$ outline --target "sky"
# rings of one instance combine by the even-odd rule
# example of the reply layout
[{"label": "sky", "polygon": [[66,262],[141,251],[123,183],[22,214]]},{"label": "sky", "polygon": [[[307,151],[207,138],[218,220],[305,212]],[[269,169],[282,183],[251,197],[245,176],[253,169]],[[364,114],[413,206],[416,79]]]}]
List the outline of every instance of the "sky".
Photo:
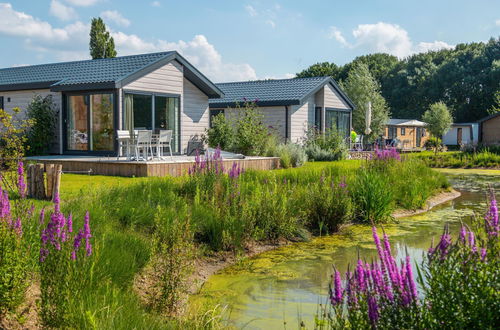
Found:
[{"label": "sky", "polygon": [[89,59],[88,40],[91,18],[99,16],[103,18],[115,41],[118,56],[172,50],[177,50],[202,72],[215,82],[279,78],[287,78],[315,63],[327,61],[342,65],[361,55],[377,52],[385,52],[403,58],[418,52],[452,47],[459,43],[487,40],[500,35],[500,0],[342,0],[283,0],[279,1],[197,0],[145,0],[135,1],[113,0],[23,0],[4,2],[0,1],[0,67],[5,67]]}]

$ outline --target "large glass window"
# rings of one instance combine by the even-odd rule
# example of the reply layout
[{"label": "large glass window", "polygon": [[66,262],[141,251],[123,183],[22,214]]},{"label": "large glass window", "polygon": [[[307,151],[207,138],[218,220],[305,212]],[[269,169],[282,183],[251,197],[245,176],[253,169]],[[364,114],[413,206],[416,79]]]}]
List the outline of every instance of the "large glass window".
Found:
[{"label": "large glass window", "polygon": [[67,150],[84,151],[88,150],[88,97],[85,95],[76,95],[74,96],[69,96],[67,104]]},{"label": "large glass window", "polygon": [[91,102],[90,106],[92,122],[91,130],[92,134],[90,150],[101,151],[108,151],[114,149],[114,136],[113,113],[113,94],[95,94],[90,96]]},{"label": "large glass window", "polygon": [[178,150],[177,146],[179,145],[179,136],[178,132],[179,122],[179,98],[173,97],[155,96],[154,99],[155,105],[154,110],[155,114],[154,121],[155,129],[164,130],[173,130],[172,141],[172,146],[173,150]]},{"label": "large glass window", "polygon": [[340,133],[346,136],[349,134],[350,128],[350,113],[346,111],[342,111],[331,109],[325,108],[325,127],[328,131],[328,129],[336,129]]},{"label": "large glass window", "polygon": [[75,151],[114,151],[114,103],[113,94],[109,93],[103,93],[100,94],[71,95],[67,96],[66,133],[67,142],[65,149]]},{"label": "large glass window", "polygon": [[145,129],[150,130],[154,129],[159,130],[173,130],[172,144],[173,150],[179,150],[180,141],[179,128],[180,124],[179,97],[170,97],[159,95],[148,95],[142,94],[126,93],[124,100],[125,105],[124,120],[124,129],[131,130]]}]

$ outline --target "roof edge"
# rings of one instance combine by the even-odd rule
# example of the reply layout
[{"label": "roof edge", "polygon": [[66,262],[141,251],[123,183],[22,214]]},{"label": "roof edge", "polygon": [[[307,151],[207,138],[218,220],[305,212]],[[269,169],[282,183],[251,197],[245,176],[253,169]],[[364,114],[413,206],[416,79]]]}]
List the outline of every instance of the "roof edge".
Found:
[{"label": "roof edge", "polygon": [[188,69],[188,72],[184,72],[184,76],[208,96],[214,98],[220,98],[224,96],[223,92],[211,81],[185,59],[176,51],[172,51],[159,59],[140,68],[133,72],[118,78],[115,82],[115,88],[121,88],[135,80],[165,65],[174,60],[178,61],[183,66]]},{"label": "roof edge", "polygon": [[[268,106],[266,107],[275,106],[281,106],[298,105],[300,104],[300,100],[296,99],[294,100],[287,100],[265,101],[258,101],[256,102],[256,106],[261,107]],[[238,106],[236,105],[241,105],[245,101],[232,101],[228,102],[209,102],[209,108],[234,108]]]},{"label": "roof edge", "polygon": [[13,91],[21,90],[42,89],[50,89],[50,88],[53,84],[59,82],[57,81],[49,81],[45,82],[34,82],[26,83],[12,84],[0,85],[0,91]]}]

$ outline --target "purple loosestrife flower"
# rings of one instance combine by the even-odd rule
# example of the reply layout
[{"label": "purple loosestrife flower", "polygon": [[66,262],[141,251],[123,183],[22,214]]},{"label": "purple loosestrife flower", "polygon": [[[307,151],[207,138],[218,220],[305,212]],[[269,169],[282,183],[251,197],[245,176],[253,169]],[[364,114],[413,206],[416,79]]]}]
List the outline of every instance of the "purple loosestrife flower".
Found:
[{"label": "purple loosestrife flower", "polygon": [[72,214],[70,213],[67,219],[66,223],[66,227],[68,232],[71,233],[73,232],[73,225],[72,218]]},{"label": "purple loosestrife flower", "polygon": [[43,225],[45,222],[45,207],[43,207],[40,213],[39,222],[40,225]]},{"label": "purple loosestrife flower", "polygon": [[481,251],[481,261],[485,261],[487,253],[487,249],[486,248],[482,248]]},{"label": "purple loosestrife flower", "polygon": [[21,197],[21,198],[25,198],[26,196],[26,184],[24,176],[24,166],[22,161],[21,160],[18,164],[18,168],[17,172],[18,176],[18,190]]},{"label": "purple loosestrife flower", "polygon": [[469,230],[468,237],[468,242],[469,246],[474,253],[477,252],[477,247],[475,243],[475,236],[474,232],[470,231]]},{"label": "purple loosestrife flower", "polygon": [[84,234],[86,246],[85,247],[86,251],[86,255],[89,256],[92,254],[92,246],[90,240],[90,239],[92,236],[91,234],[89,220],[90,222],[89,212],[87,211],[85,216],[84,225]]},{"label": "purple loosestrife flower", "polygon": [[459,235],[459,239],[461,242],[465,242],[466,236],[466,229],[464,225],[462,225],[460,231]]},{"label": "purple loosestrife flower", "polygon": [[414,279],[409,255],[407,255],[406,258],[406,276],[412,298],[416,301],[418,296],[417,288]]},{"label": "purple loosestrife flower", "polygon": [[339,271],[335,270],[334,274],[332,275],[333,289],[331,287],[330,292],[330,300],[332,305],[334,306],[338,305],[342,303],[343,294],[343,290]]},{"label": "purple loosestrife flower", "polygon": [[369,295],[368,300],[368,315],[373,327],[375,327],[376,324],[379,318],[378,306],[376,298],[372,295]]},{"label": "purple loosestrife flower", "polygon": [[499,230],[499,223],[498,208],[494,193],[492,192],[491,191],[490,207],[485,217],[486,225],[488,229],[488,234],[491,236],[498,236]]},{"label": "purple loosestrife flower", "polygon": [[365,271],[362,260],[360,259],[358,259],[357,268],[356,266],[357,284],[358,288],[363,292],[366,290],[367,286],[365,274]]},{"label": "purple loosestrife flower", "polygon": [[11,210],[9,197],[7,191],[3,191],[0,187],[0,218],[8,222],[6,223],[11,223]]},{"label": "purple loosestrife flower", "polygon": [[22,236],[23,233],[21,219],[22,218],[18,217],[14,225],[14,228],[16,232],[19,236]]},{"label": "purple loosestrife flower", "polygon": [[71,257],[74,261],[76,258],[76,254],[79,249],[81,245],[81,243],[84,238],[84,232],[81,228],[76,235],[75,235],[73,243],[73,251]]}]

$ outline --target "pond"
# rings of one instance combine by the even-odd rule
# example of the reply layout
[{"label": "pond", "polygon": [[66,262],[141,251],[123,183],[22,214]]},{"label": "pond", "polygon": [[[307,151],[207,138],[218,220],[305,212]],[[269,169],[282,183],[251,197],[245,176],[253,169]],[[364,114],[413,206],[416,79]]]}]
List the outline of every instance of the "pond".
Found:
[{"label": "pond", "polygon": [[[349,264],[355,263],[359,255],[367,261],[376,257],[376,251],[372,242],[371,227],[363,225],[353,225],[332,236],[317,238],[309,242],[295,244],[264,253],[252,258],[246,259],[209,278],[200,293],[191,300],[192,307],[207,303],[226,306],[226,316],[230,325],[239,328],[253,329],[274,328],[295,328],[303,320],[307,327],[311,329],[319,302],[325,304],[333,266],[345,273]],[[462,193],[460,197],[437,207],[426,213],[401,219],[397,223],[384,225],[384,229],[390,236],[394,254],[400,260],[408,252],[414,261],[421,263],[423,255],[431,244],[433,238],[438,240],[445,223],[449,223],[452,233],[457,233],[461,221],[467,221],[475,212],[482,214],[486,205],[485,194],[490,184],[497,192],[500,188],[500,171],[488,170],[442,170],[448,177],[454,188]]]}]

